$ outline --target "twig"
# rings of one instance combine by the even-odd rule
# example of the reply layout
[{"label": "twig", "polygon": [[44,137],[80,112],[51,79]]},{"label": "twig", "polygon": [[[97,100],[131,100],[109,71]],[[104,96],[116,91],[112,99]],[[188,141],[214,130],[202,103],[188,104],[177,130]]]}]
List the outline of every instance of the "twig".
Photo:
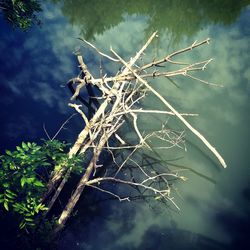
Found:
[{"label": "twig", "polygon": [[86,185],[92,185],[96,183],[99,183],[103,181],[111,181],[128,185],[139,187],[143,188],[143,189],[152,191],[154,194],[158,194],[161,198],[171,201],[175,207],[179,210],[181,210],[180,209],[177,204],[173,201],[173,197],[169,197],[170,191],[169,189],[164,190],[160,190],[148,185],[145,185],[141,183],[124,180],[112,177],[104,177],[100,178],[96,178],[87,182],[86,181]]},{"label": "twig", "polygon": [[106,55],[106,54],[102,52],[98,49],[91,43],[82,38],[77,38],[80,40],[84,42],[96,51],[96,52],[104,57],[108,58],[110,60],[115,62],[119,62],[120,61],[116,59],[111,57],[112,56]]},{"label": "twig", "polygon": [[108,194],[115,197],[116,198],[121,202],[124,201],[130,201],[129,197],[126,197],[122,198],[118,195],[117,195],[114,193],[110,191],[106,190],[103,189],[94,185],[89,185],[87,184],[85,185],[91,187],[100,191]]},{"label": "twig", "polygon": [[73,107],[82,117],[84,121],[86,126],[89,126],[89,122],[86,116],[82,111],[80,108],[82,105],[80,105],[69,103],[68,106]]},{"label": "twig", "polygon": [[139,130],[137,124],[137,115],[132,112],[130,114],[133,118],[133,122],[134,128],[140,140],[139,144],[144,145],[145,145],[149,148],[148,144],[146,143]]},{"label": "twig", "polygon": [[74,116],[77,114],[75,113],[73,114],[63,123],[59,129],[52,138],[51,141],[53,141],[64,127],[73,117]]},{"label": "twig", "polygon": [[155,65],[158,65],[164,63],[168,61],[173,57],[185,52],[190,51],[195,48],[200,46],[204,44],[209,44],[210,38],[206,38],[208,39],[202,41],[198,43],[196,42],[192,44],[192,45],[185,48],[172,53],[172,54],[169,55],[161,59],[145,65],[140,68],[140,70],[144,70],[151,67]]},{"label": "twig", "polygon": [[224,86],[219,84],[211,83],[207,81],[205,81],[199,78],[197,78],[193,76],[186,73],[185,76],[188,76],[190,78],[198,81],[211,86],[220,87],[224,87]]},{"label": "twig", "polygon": [[127,157],[123,162],[116,172],[114,176],[114,178],[118,175],[121,170],[125,165],[127,162],[139,147],[139,145],[136,146],[135,145],[133,150]]},{"label": "twig", "polygon": [[[170,111],[158,110],[154,110],[132,109],[128,109],[130,110],[126,110],[115,114],[114,116],[116,116],[129,113],[142,113],[151,114],[149,113],[158,114],[164,114],[176,116],[175,115],[174,113]],[[193,113],[179,113],[183,116],[199,116],[199,114]]]},{"label": "twig", "polygon": [[73,100],[77,98],[79,96],[81,88],[85,86],[86,84],[85,80],[81,81],[81,83],[77,85],[74,95],[71,97],[71,100]]},{"label": "twig", "polygon": [[[148,40],[137,54],[132,58],[128,64],[128,65],[133,66],[135,62],[139,59],[141,55],[152,41],[156,36],[157,34],[157,32],[154,32]],[[125,67],[126,68],[122,71],[121,75],[127,74],[129,72],[129,68]],[[112,52],[112,48],[110,48],[111,50]]]},{"label": "twig", "polygon": [[43,125],[43,129],[46,135],[51,142],[52,140],[46,129],[45,124],[44,122]]}]

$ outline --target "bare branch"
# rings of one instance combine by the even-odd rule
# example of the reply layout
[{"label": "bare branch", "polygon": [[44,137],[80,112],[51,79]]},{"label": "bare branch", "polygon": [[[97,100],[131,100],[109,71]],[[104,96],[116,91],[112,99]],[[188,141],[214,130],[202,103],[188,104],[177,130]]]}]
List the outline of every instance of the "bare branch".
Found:
[{"label": "bare branch", "polygon": [[52,138],[51,140],[53,141],[58,135],[65,126],[76,114],[77,113],[75,113],[71,115],[61,126]]},{"label": "bare branch", "polygon": [[[129,196],[123,198],[113,191],[109,191],[98,185],[106,181],[111,181],[118,184],[126,184],[138,191],[140,195],[153,192],[155,200],[159,199],[164,202],[170,201],[178,210],[179,208],[171,194],[173,189],[171,183],[176,180],[186,181],[185,176],[179,176],[180,171],[170,172],[167,161],[157,160],[162,157],[153,149],[167,149],[175,147],[187,150],[184,139],[185,131],[177,131],[167,128],[163,123],[160,130],[151,132],[145,135],[138,123],[139,115],[148,114],[163,115],[168,120],[168,115],[175,116],[194,134],[198,137],[217,158],[223,167],[227,167],[225,161],[213,146],[208,142],[206,138],[187,121],[183,116],[197,116],[197,114],[183,113],[178,112],[168,101],[147,82],[147,78],[166,77],[176,85],[170,77],[179,76],[188,77],[208,85],[219,86],[196,77],[190,73],[194,72],[203,71],[213,59],[190,63],[180,60],[176,60],[176,56],[183,54],[209,42],[209,38],[200,42],[196,41],[188,47],[176,51],[158,60],[154,59],[141,67],[137,61],[141,58],[146,49],[157,35],[156,31],[132,58],[127,63],[111,48],[114,58],[102,52],[92,44],[80,38],[84,42],[102,56],[112,61],[122,63],[122,68],[117,73],[107,77],[100,61],[100,78],[95,80],[81,56],[77,56],[81,73],[69,81],[73,95],[71,99],[80,98],[79,94],[86,83],[88,87],[94,86],[99,89],[101,94],[96,97],[91,96],[94,94],[86,93],[93,98],[98,99],[98,106],[89,120],[80,105],[69,103],[83,118],[85,124],[68,154],[69,159],[76,155],[90,153],[91,157],[80,179],[59,218],[55,232],[59,232],[69,218],[86,185],[115,197],[120,201],[129,200]],[[72,171],[72,167],[65,167],[58,171],[54,171],[48,185],[48,191],[45,197],[53,197],[48,201],[49,209],[53,206]],[[140,108],[139,103],[146,95],[150,91],[166,106],[168,110],[146,109]],[[122,125],[127,120],[134,137],[123,140],[123,136],[118,135],[117,131]],[[154,154],[158,156],[152,161],[148,159],[144,151],[141,164],[138,159],[139,149],[147,145],[146,149],[151,150],[150,155]],[[102,151],[110,152],[112,163],[107,169],[99,158]],[[95,176],[96,168],[105,168],[104,174],[99,177]],[[114,151],[124,149],[119,157]],[[167,70],[166,65],[172,65],[171,70]],[[75,91],[71,84],[77,84]],[[128,113],[133,119],[128,119]]]},{"label": "bare branch", "polygon": [[220,87],[224,87],[224,86],[219,84],[211,83],[207,81],[205,81],[199,78],[193,76],[186,73],[185,76],[187,76],[192,79],[196,80],[200,82],[211,86]]},{"label": "bare branch", "polygon": [[43,123],[43,129],[46,135],[51,142],[52,140],[48,132],[47,131],[46,126],[45,128],[45,123]]},{"label": "bare branch", "polygon": [[79,96],[81,88],[85,86],[86,84],[87,83],[83,80],[82,82],[81,80],[81,83],[77,85],[74,95],[71,97],[71,100],[73,100],[77,98]]},{"label": "bare branch", "polygon": [[85,186],[88,186],[98,190],[104,193],[106,193],[110,195],[115,197],[116,198],[121,202],[124,201],[130,201],[129,197],[122,198],[118,195],[117,195],[114,193],[110,191],[102,189],[102,188],[92,185],[85,184],[87,185]]},{"label": "bare branch", "polygon": [[210,40],[210,38],[207,38],[207,39],[198,43],[196,42],[194,43],[190,46],[183,49],[177,51],[159,60],[155,61],[152,62],[148,64],[141,67],[140,70],[144,70],[153,66],[158,65],[159,65],[168,61],[172,58],[178,55],[191,50],[204,44],[208,44]]},{"label": "bare branch", "polygon": [[[136,57],[131,58],[130,63],[129,61],[128,65],[133,66],[135,63],[140,57],[148,46],[157,35],[157,32],[154,32],[148,40],[141,49],[135,56]],[[130,70],[126,67],[122,72],[121,76],[122,75],[127,74],[129,71]],[[111,50],[112,52],[112,47]]]},{"label": "bare branch", "polygon": [[192,127],[190,123],[188,123],[172,105],[168,102],[167,102],[165,98],[161,95],[152,87],[135,72],[133,70],[130,65],[127,64],[115,51],[111,50],[114,55],[133,73],[138,80],[142,83],[150,90],[177,116],[189,130],[199,138],[216,157],[224,168],[227,166],[223,158],[222,157],[215,148],[215,147],[212,146],[203,135],[194,128]]},{"label": "bare branch", "polygon": [[106,55],[106,54],[102,52],[98,49],[91,43],[85,40],[86,39],[79,38],[78,39],[82,41],[88,45],[92,48],[99,54],[104,57],[108,58],[110,60],[115,62],[119,62],[120,61],[116,59],[111,57],[112,56]]},{"label": "bare branch", "polygon": [[[112,177],[105,177],[101,178],[96,178],[87,182],[86,185],[92,185],[96,183],[99,183],[103,181],[111,181],[128,185],[133,186],[140,187],[146,190],[152,191],[155,195],[159,195],[162,199],[171,201],[174,206],[179,210],[181,210],[180,209],[177,204],[173,201],[173,197],[170,197],[170,191],[167,187],[167,189],[158,189],[148,185],[146,185],[143,183],[134,182],[120,179]],[[176,176],[177,178],[179,177],[177,176]],[[158,177],[160,177],[159,175]]]},{"label": "bare branch", "polygon": [[68,104],[71,108],[72,106],[82,117],[87,127],[88,125],[89,127],[89,122],[86,116],[82,111],[80,108],[82,105],[79,105],[70,103]]},{"label": "bare branch", "polygon": [[[136,109],[128,109],[130,110],[126,110],[122,112],[116,113],[115,116],[122,115],[122,114],[135,113],[142,113],[151,114],[149,113],[158,114],[163,114],[175,116],[175,114],[174,113],[170,111],[158,110],[152,110]],[[199,114],[193,113],[179,113],[183,116],[199,116]]]}]

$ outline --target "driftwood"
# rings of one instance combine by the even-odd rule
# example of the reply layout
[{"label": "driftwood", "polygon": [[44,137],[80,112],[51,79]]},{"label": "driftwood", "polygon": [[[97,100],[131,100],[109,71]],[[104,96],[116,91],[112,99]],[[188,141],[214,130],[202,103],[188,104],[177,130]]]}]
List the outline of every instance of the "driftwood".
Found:
[{"label": "driftwood", "polygon": [[[82,56],[78,55],[77,57],[81,71],[79,76],[70,80],[69,84],[78,84],[70,101],[72,101],[78,98],[83,87],[92,86],[99,89],[101,96],[97,97],[100,104],[96,106],[94,113],[91,118],[86,115],[81,106],[74,103],[69,103],[69,106],[76,110],[82,118],[84,123],[84,127],[68,154],[70,158],[76,155],[91,152],[92,157],[78,184],[58,219],[58,223],[55,229],[55,233],[59,232],[63,227],[70,216],[83,191],[86,186],[92,187],[102,192],[112,195],[121,201],[125,200],[130,201],[130,196],[122,197],[113,191],[106,190],[102,187],[102,183],[109,182],[124,184],[153,193],[156,199],[161,199],[165,201],[169,201],[178,209],[179,209],[171,194],[171,190],[168,179],[171,178],[185,180],[184,176],[179,176],[178,172],[154,171],[150,171],[141,166],[133,157],[138,150],[143,147],[151,150],[150,141],[153,137],[166,144],[160,148],[168,148],[176,146],[184,148],[183,132],[176,132],[166,128],[163,123],[161,130],[146,134],[142,133],[138,125],[137,120],[138,115],[150,113],[175,116],[194,134],[199,138],[214,155],[222,166],[226,167],[224,160],[214,147],[208,142],[206,138],[191,125],[184,117],[187,116],[193,116],[196,114],[181,113],[176,110],[159,92],[157,92],[147,80],[159,77],[165,77],[169,78],[179,75],[191,78],[205,84],[221,87],[221,85],[213,84],[193,76],[193,72],[205,70],[206,66],[212,61],[211,59],[192,63],[181,62],[174,60],[177,56],[209,43],[209,39],[199,42],[196,41],[186,48],[177,51],[158,60],[154,60],[147,64],[140,66],[136,65],[138,59],[142,57],[146,49],[152,41],[158,37],[156,31],[148,40],[136,55],[129,62],[125,62],[111,47],[112,56],[104,54],[92,44],[84,40],[83,41],[96,51],[100,56],[122,65],[122,69],[115,75],[110,77],[104,76],[97,79],[93,77],[84,61]],[[49,211],[57,199],[67,180],[72,170],[73,169],[65,167],[58,171],[53,172],[52,176],[48,185],[48,190],[44,197],[44,201],[48,202]],[[138,102],[145,97],[148,91],[152,92],[162,103],[166,106],[167,110],[145,110],[142,108],[138,108]],[[98,168],[104,168],[99,161],[100,154],[104,151],[109,151],[113,158],[114,164],[113,170],[107,175],[97,177],[96,172]],[[122,126],[126,119],[130,119],[138,141],[134,144],[126,142],[119,133],[118,129]],[[128,163],[132,164],[139,175],[137,179],[133,177],[126,178],[123,174]],[[119,162],[113,152],[118,150],[127,150],[129,152],[123,162]],[[169,71],[164,71],[164,64],[170,64],[176,66],[177,69]],[[110,145],[110,139],[117,141],[114,145]]]}]

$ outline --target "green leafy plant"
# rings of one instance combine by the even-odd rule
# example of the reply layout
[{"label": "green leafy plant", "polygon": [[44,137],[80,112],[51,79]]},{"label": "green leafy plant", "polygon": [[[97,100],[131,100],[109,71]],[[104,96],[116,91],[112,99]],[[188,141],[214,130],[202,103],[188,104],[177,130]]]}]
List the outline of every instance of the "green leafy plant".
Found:
[{"label": "green leafy plant", "polygon": [[41,11],[42,11],[41,6],[39,2],[35,0],[4,0],[0,2],[0,9],[3,12],[5,19],[13,25],[13,27],[17,27],[23,29],[21,30],[26,30],[32,26],[32,24],[36,24],[40,25],[40,21],[37,17],[37,13]]},{"label": "green leafy plant", "polygon": [[78,156],[69,160],[66,151],[68,144],[55,140],[51,141],[43,141],[42,145],[30,142],[26,143],[24,142],[13,151],[6,150],[4,155],[0,155],[0,204],[2,204],[2,208],[8,212],[12,212],[18,215],[20,229],[25,229],[34,228],[39,220],[41,213],[47,209],[45,205],[41,202],[44,193],[46,189],[50,174],[55,168],[66,167],[72,167],[77,173],[82,171],[81,166],[82,159]]}]

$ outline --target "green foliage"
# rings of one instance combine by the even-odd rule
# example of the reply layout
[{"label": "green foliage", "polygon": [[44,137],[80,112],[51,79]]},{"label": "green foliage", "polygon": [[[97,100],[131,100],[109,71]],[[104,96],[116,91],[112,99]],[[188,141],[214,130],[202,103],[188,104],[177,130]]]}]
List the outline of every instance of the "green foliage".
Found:
[{"label": "green foliage", "polygon": [[41,213],[47,209],[44,204],[41,203],[43,195],[46,190],[47,183],[51,173],[54,169],[58,169],[64,167],[72,167],[74,171],[78,173],[82,171],[81,165],[82,161],[80,157],[69,159],[66,150],[69,145],[56,140],[51,141],[44,141],[41,146],[34,143],[24,143],[24,142],[13,151],[6,150],[4,155],[0,155],[0,203],[3,209],[9,212],[12,212],[18,215],[20,229],[26,229],[35,227]]},{"label": "green foliage", "polygon": [[12,24],[14,28],[15,27],[22,28],[20,29],[25,30],[31,27],[34,23],[39,25],[40,21],[37,17],[36,13],[42,11],[41,6],[39,2],[35,0],[4,0],[0,2],[0,8],[3,12],[6,20]]},{"label": "green foliage", "polygon": [[210,24],[223,24],[227,25],[233,22],[238,16],[243,8],[250,4],[250,0],[212,0],[208,1],[188,0],[189,1],[181,0],[128,0],[124,1],[110,0],[90,0],[50,0],[51,2],[56,3],[61,7],[63,13],[68,19],[70,23],[76,25],[80,28],[85,39],[89,40],[94,39],[96,35],[100,34],[126,20],[126,15],[142,17],[143,16],[147,18],[147,26],[145,32],[146,36],[148,36],[157,29],[161,33],[167,30],[170,34],[173,41],[180,41],[181,38],[185,36],[193,36],[196,32]]}]

